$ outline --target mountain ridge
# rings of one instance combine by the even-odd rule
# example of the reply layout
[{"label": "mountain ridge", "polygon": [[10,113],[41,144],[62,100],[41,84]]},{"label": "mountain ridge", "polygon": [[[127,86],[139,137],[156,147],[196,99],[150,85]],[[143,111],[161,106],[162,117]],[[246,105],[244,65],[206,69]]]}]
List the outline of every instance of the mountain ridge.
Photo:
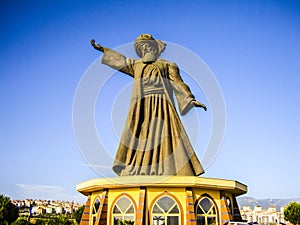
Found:
[{"label": "mountain ridge", "polygon": [[264,209],[268,209],[271,205],[272,206],[276,207],[277,211],[280,211],[280,208],[286,206],[288,203],[293,202],[300,202],[300,198],[299,198],[279,199],[275,198],[257,199],[253,197],[238,197],[237,200],[240,209],[242,209],[244,205],[245,206],[250,206],[253,210],[254,206],[261,206],[263,210]]}]

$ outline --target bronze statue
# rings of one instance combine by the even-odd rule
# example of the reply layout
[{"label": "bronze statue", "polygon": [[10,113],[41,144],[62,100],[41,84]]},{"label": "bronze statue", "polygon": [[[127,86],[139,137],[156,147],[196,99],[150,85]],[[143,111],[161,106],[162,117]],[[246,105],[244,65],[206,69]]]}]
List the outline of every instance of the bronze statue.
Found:
[{"label": "bronze statue", "polygon": [[204,171],[191,145],[174,105],[173,92],[178,102],[180,112],[183,116],[193,107],[202,107],[206,112],[206,106],[200,102],[196,101],[188,86],[183,82],[176,64],[159,58],[160,54],[164,51],[166,44],[163,42],[155,39],[149,34],[142,34],[134,41],[134,47],[137,54],[141,59],[127,58],[121,54],[108,48],[103,47],[92,39],[91,44],[94,48],[104,53],[102,63],[122,72],[134,78],[134,82],[129,112],[126,123],[115,158],[113,166],[113,170],[120,176],[129,175],[176,175],[197,176],[205,172]]}]

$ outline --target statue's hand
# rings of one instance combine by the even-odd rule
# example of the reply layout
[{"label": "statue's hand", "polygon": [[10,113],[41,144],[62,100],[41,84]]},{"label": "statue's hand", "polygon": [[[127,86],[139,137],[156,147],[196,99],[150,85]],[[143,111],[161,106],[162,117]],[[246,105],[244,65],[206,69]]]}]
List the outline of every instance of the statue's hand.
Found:
[{"label": "statue's hand", "polygon": [[204,109],[206,111],[207,111],[207,107],[203,104],[195,100],[194,99],[191,103],[196,107],[200,107]]},{"label": "statue's hand", "polygon": [[100,51],[104,52],[103,51],[104,48],[99,44],[95,44],[95,40],[93,39],[92,38],[90,42],[92,46],[93,47],[97,50]]},{"label": "statue's hand", "polygon": [[93,47],[95,46],[95,40],[93,39],[92,38],[90,42]]}]

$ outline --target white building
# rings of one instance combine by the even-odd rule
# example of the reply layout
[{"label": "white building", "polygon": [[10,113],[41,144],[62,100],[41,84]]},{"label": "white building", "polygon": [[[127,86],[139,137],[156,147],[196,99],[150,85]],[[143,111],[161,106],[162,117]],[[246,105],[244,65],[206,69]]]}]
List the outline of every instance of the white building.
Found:
[{"label": "white building", "polygon": [[284,219],[284,215],[283,213],[284,209],[283,206],[279,212],[278,212],[274,206],[269,207],[267,210],[263,210],[261,206],[255,206],[253,210],[251,210],[251,207],[247,206],[241,210],[241,214],[242,218],[248,222],[267,223],[278,223],[276,224],[283,223],[287,223]]}]

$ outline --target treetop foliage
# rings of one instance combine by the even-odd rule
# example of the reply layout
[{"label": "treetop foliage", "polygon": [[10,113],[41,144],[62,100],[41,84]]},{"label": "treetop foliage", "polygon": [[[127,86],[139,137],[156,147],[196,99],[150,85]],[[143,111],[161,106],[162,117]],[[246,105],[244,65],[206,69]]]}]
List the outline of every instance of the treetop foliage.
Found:
[{"label": "treetop foliage", "polygon": [[300,203],[294,202],[290,202],[284,210],[284,219],[295,225],[300,225]]}]

